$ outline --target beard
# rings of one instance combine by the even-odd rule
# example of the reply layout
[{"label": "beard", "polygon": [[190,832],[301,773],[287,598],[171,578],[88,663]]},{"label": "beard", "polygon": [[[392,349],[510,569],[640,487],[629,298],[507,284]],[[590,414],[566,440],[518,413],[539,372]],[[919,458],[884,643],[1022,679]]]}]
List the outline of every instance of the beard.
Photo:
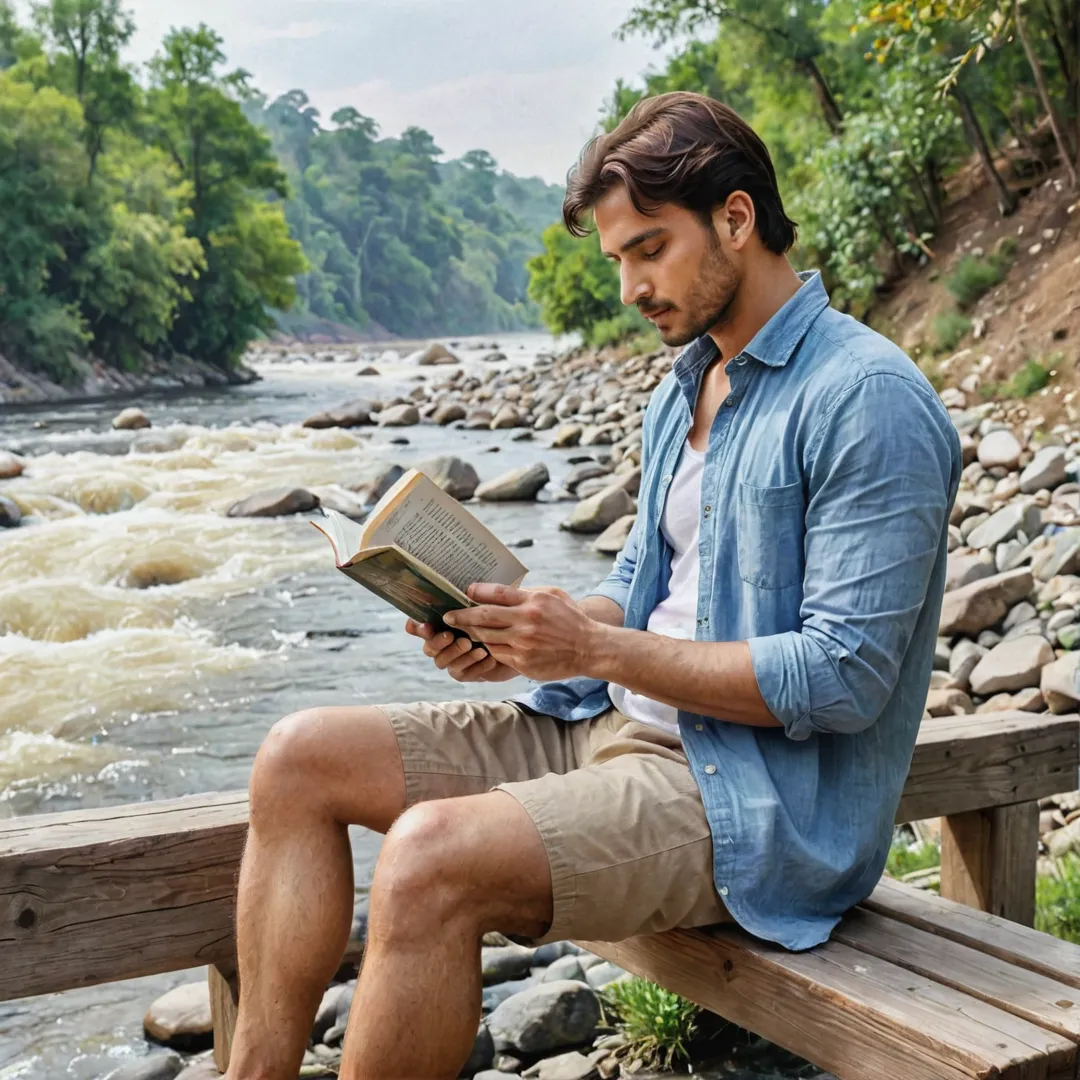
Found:
[{"label": "beard", "polygon": [[638,304],[639,309],[644,316],[669,308],[675,317],[666,329],[658,331],[664,344],[673,347],[682,347],[703,336],[711,329],[725,321],[741,283],[741,277],[735,264],[727,257],[713,229],[710,225],[707,229],[709,243],[698,274],[683,303],[677,306],[673,301],[654,299],[647,304]]}]

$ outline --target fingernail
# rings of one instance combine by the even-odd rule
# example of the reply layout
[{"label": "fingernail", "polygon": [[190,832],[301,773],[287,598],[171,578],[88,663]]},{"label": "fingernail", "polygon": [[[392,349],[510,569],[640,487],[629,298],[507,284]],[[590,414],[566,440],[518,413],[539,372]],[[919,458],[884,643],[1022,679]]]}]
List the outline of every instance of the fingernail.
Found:
[{"label": "fingernail", "polygon": [[454,625],[456,621],[456,616],[452,613],[447,613],[444,617],[444,621],[449,625]]}]

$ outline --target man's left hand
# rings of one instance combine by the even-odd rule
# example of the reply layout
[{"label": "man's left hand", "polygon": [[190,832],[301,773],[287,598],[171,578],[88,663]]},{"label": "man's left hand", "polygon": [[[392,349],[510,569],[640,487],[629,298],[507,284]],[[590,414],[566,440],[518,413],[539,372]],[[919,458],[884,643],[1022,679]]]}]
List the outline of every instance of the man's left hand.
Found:
[{"label": "man's left hand", "polygon": [[555,680],[583,675],[593,650],[596,635],[604,625],[590,618],[567,593],[557,587],[520,588],[480,582],[469,587],[468,595],[478,606],[447,613],[444,618],[449,625],[466,631],[475,640],[483,642],[493,657],[534,680]]}]

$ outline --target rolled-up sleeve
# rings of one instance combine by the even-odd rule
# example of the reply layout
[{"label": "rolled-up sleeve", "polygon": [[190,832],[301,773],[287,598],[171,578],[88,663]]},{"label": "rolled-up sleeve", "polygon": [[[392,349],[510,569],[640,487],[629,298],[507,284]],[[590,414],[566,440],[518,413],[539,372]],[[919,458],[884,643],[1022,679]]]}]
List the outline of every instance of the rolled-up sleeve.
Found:
[{"label": "rolled-up sleeve", "polygon": [[898,374],[868,374],[844,392],[816,428],[806,452],[807,497],[801,630],[750,639],[749,643],[754,671],[764,702],[792,739],[804,739],[814,732],[843,734],[862,731],[874,723],[895,690],[898,674],[930,588],[958,478],[960,454],[958,437],[928,389]]},{"label": "rolled-up sleeve", "polygon": [[622,550],[618,554],[612,569],[606,578],[590,591],[588,595],[604,596],[618,604],[625,612],[629,593],[637,562],[638,540],[638,531],[643,516],[639,513]]}]

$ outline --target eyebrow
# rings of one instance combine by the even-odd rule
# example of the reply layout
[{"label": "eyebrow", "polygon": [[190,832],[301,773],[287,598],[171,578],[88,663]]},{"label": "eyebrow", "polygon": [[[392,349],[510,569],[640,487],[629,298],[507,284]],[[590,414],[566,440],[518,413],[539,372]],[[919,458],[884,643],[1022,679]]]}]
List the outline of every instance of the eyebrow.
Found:
[{"label": "eyebrow", "polygon": [[[619,253],[624,253],[633,248],[665,232],[665,227],[659,226],[645,231],[634,236],[621,245],[619,249]],[[609,258],[613,258],[613,253],[603,252]]]}]

